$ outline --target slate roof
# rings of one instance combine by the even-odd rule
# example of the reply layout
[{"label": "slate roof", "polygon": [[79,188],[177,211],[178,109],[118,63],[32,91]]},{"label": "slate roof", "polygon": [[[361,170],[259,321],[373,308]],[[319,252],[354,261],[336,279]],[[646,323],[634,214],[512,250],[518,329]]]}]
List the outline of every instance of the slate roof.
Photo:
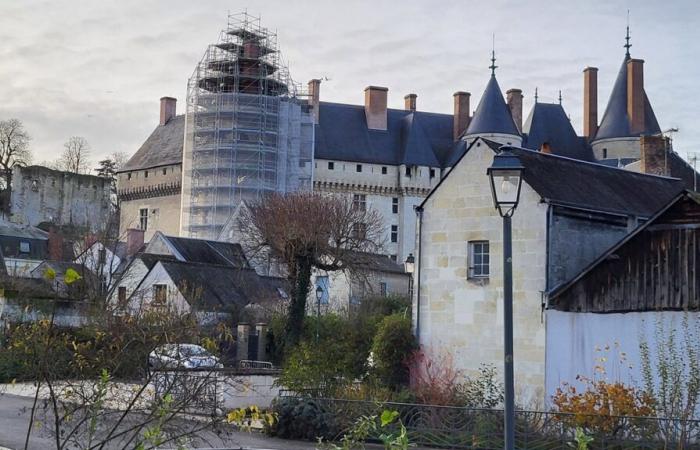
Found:
[{"label": "slate roof", "polygon": [[0,221],[0,236],[6,236],[30,239],[43,240],[48,240],[48,233],[38,228],[30,226],[23,226],[7,221]]},{"label": "slate roof", "polygon": [[319,122],[315,131],[315,158],[320,159],[348,161],[362,163],[397,165],[403,164],[442,167],[447,159],[451,156],[454,145],[453,136],[453,115],[393,109],[387,109],[387,130],[371,130],[367,128],[364,106],[325,102],[320,102],[319,111]]},{"label": "slate roof", "polygon": [[190,305],[201,311],[214,311],[229,310],[233,307],[242,307],[248,304],[262,302],[281,298],[276,286],[257,275],[253,269],[237,269],[230,267],[215,265],[176,261],[159,261],[163,267]]},{"label": "slate roof", "polygon": [[388,273],[402,274],[406,274],[404,265],[395,262],[386,255],[366,252],[352,252],[356,254],[353,258],[358,262],[361,268],[360,270],[369,271],[376,271]]},{"label": "slate roof", "polygon": [[650,217],[684,189],[684,184],[680,179],[643,174],[626,170],[521,148],[510,147],[509,150],[516,154],[525,168],[523,178],[546,202],[604,212]]},{"label": "slate roof", "polygon": [[485,133],[498,133],[518,136],[520,135],[513,120],[495,76],[492,75],[481,98],[473,117],[464,135],[471,135]]},{"label": "slate roof", "polygon": [[180,237],[168,236],[163,235],[163,237],[177,252],[182,257],[185,262],[203,263],[234,267],[237,268],[250,268],[250,265],[240,244],[234,243]]},{"label": "slate roof", "polygon": [[[627,62],[630,57],[626,57],[620,69],[604,114],[595,137],[593,141],[604,139],[622,137],[629,137],[634,136],[630,131],[630,125],[629,118],[627,114]],[[645,92],[645,128],[641,134],[653,134],[660,133],[661,130],[649,101]]]},{"label": "slate roof", "polygon": [[158,125],[156,128],[139,149],[118,172],[126,172],[182,163],[184,138],[184,133],[185,115],[178,115],[169,120],[165,125]]},{"label": "slate roof", "polygon": [[552,154],[588,161],[595,161],[592,150],[586,143],[585,139],[577,135],[562,106],[558,104],[543,103],[537,102],[533,107],[523,127],[524,137],[522,147],[540,151],[544,143],[549,143]]}]

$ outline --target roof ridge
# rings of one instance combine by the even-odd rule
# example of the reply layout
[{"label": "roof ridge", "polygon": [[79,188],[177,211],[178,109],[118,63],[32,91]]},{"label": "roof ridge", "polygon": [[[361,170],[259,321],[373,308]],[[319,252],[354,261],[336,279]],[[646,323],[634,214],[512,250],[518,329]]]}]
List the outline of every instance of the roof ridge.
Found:
[{"label": "roof ridge", "polygon": [[[453,116],[453,114],[439,112],[418,110],[412,111],[399,108],[387,108],[387,111],[398,112],[404,112],[408,115],[416,113],[423,115],[450,116]],[[336,105],[341,106],[352,107],[364,110],[365,106],[356,104],[348,103],[336,102],[324,101],[320,101],[320,104]]]}]

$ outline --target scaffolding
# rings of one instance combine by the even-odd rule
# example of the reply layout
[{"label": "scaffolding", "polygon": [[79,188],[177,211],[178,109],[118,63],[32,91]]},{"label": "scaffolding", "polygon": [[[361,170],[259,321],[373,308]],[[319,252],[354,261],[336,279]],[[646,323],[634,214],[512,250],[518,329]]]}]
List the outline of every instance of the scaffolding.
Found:
[{"label": "scaffolding", "polygon": [[277,47],[277,35],[261,26],[259,18],[244,14],[229,15],[227,28],[221,32],[217,43],[209,46],[188,82],[183,163],[183,182],[181,236],[217,240],[238,206],[244,201],[256,200],[272,192],[290,192],[312,188],[314,125],[306,94],[292,79]]}]

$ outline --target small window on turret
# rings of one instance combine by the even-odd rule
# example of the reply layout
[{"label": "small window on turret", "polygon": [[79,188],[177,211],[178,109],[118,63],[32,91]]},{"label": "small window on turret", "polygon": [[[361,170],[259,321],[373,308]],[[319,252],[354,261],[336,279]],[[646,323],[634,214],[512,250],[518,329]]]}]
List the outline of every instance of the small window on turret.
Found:
[{"label": "small window on turret", "polygon": [[387,168],[386,166],[382,166],[381,171],[382,174],[387,174]]},{"label": "small window on turret", "polygon": [[411,168],[410,166],[406,166],[405,171],[405,175],[408,177],[412,176],[411,175]]},{"label": "small window on turret", "polygon": [[607,159],[607,155],[608,153],[607,148],[603,148],[602,151],[602,157],[603,159]]},{"label": "small window on turret", "polygon": [[435,177],[435,170],[434,168],[430,168],[429,171],[429,175],[431,179]]}]

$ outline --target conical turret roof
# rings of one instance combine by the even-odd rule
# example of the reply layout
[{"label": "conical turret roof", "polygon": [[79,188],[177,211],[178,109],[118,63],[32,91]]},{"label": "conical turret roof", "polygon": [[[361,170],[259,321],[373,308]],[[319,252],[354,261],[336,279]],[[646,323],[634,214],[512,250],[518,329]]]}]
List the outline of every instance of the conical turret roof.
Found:
[{"label": "conical turret roof", "polygon": [[661,130],[647,96],[644,92],[645,124],[644,129],[641,133],[635,134],[631,133],[630,121],[627,110],[627,63],[630,59],[630,55],[626,55],[614,84],[612,92],[596,135],[594,141],[604,139],[624,137],[633,137],[642,134],[653,134],[660,133]]},{"label": "conical turret roof", "polygon": [[519,136],[519,133],[510,113],[510,111],[505,101],[495,75],[492,74],[473,117],[470,122],[465,135],[470,135],[490,133],[498,133]]}]

